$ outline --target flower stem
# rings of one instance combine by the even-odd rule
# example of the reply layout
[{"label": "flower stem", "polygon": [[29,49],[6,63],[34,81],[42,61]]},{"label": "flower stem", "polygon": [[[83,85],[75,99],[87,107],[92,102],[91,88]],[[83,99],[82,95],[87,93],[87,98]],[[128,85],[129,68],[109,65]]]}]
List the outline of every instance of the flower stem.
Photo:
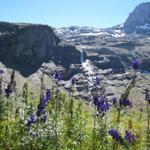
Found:
[{"label": "flower stem", "polygon": [[149,150],[150,146],[150,103],[148,101],[147,103],[147,150]]},{"label": "flower stem", "polygon": [[95,107],[94,111],[95,109],[94,114],[93,128],[93,150],[96,150],[96,115],[97,111],[96,108],[96,104]]}]

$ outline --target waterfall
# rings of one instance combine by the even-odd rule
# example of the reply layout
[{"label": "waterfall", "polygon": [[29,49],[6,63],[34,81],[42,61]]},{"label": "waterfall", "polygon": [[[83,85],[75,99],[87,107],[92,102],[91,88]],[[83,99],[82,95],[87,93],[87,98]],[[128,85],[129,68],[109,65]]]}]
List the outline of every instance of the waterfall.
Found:
[{"label": "waterfall", "polygon": [[81,49],[80,53],[81,51],[80,62],[83,63],[84,61],[83,51]]},{"label": "waterfall", "polygon": [[83,50],[79,49],[81,54],[80,55],[80,61],[82,66],[83,74],[86,80],[87,80],[88,86],[88,91],[89,91],[94,87],[95,81],[95,74],[97,70],[97,67],[94,66],[92,62],[93,61],[91,61],[88,59],[85,60],[84,57]]}]

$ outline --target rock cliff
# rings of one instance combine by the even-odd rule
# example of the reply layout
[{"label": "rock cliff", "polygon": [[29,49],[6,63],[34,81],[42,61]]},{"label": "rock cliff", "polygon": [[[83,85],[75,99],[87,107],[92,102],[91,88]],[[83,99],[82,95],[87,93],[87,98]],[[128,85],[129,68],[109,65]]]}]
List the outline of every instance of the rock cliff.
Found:
[{"label": "rock cliff", "polygon": [[128,33],[130,33],[134,31],[139,32],[145,31],[146,35],[148,33],[150,33],[150,2],[145,2],[147,3],[143,3],[137,6],[133,11],[133,12],[130,13],[128,18],[127,19],[124,24],[125,31]]},{"label": "rock cliff", "polygon": [[4,22],[0,22],[0,61],[6,65],[7,67],[12,68],[16,70],[19,70],[22,75],[27,76],[31,74],[37,70],[41,65],[44,62],[48,62],[46,61],[52,60],[58,64],[62,65],[64,67],[68,67],[73,63],[80,63],[80,51],[76,50],[76,48],[72,46],[60,46],[59,44],[60,40],[54,33],[52,28],[46,25],[34,24],[17,24]]}]

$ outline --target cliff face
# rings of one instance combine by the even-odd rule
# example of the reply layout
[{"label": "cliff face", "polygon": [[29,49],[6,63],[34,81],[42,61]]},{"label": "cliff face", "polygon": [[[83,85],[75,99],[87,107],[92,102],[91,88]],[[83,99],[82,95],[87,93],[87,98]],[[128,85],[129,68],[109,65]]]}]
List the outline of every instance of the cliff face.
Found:
[{"label": "cliff face", "polygon": [[133,11],[133,13],[132,11],[124,24],[125,31],[128,33],[130,33],[136,30],[140,30],[141,27],[147,29],[148,29],[148,26],[146,25],[150,25],[150,2],[145,2],[147,3],[143,3],[137,6]]},{"label": "cliff face", "polygon": [[87,60],[88,58],[94,65],[95,66],[102,70],[109,69],[111,68],[114,73],[120,73],[124,72],[129,69],[129,65],[131,68],[132,61],[135,59],[139,59],[141,62],[140,68],[142,72],[146,71],[150,72],[150,68],[148,64],[150,63],[150,37],[149,35],[141,34],[129,34],[124,33],[123,25],[119,25],[114,27],[105,29],[100,29],[88,27],[76,27],[62,28],[56,29],[56,34],[62,39],[63,43],[68,43],[68,42],[80,49],[86,52],[87,56]]},{"label": "cliff face", "polygon": [[[68,67],[72,62],[76,63],[80,63],[80,52],[78,51],[73,47],[63,46],[59,46],[59,42],[60,42],[59,38],[55,35],[52,28],[46,25],[23,24],[13,24],[4,22],[0,22],[0,61],[6,65],[6,66],[20,71],[23,75],[27,76],[38,69],[43,62],[46,62],[50,60],[54,60],[54,62],[61,64],[65,67]],[[75,53],[75,57],[76,58],[72,59],[73,57],[72,53]],[[66,54],[65,48],[66,49],[68,49],[67,55],[63,55]],[[71,55],[67,57],[67,60],[65,56],[69,55]],[[59,60],[59,56],[60,58],[62,60]]]}]

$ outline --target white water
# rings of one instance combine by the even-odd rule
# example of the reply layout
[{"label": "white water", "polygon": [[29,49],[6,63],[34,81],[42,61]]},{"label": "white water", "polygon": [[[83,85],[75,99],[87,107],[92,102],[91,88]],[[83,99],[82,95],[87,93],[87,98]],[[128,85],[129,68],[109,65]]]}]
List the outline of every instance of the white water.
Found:
[{"label": "white water", "polygon": [[80,62],[83,63],[84,61],[83,51],[81,50],[80,49],[81,54],[80,58]]},{"label": "white water", "polygon": [[81,54],[80,59],[80,61],[82,65],[82,67],[84,70],[85,71],[90,75],[93,75],[93,67],[90,61],[91,60],[86,59],[85,61],[84,59],[83,52],[84,51],[80,50]]},{"label": "white water", "polygon": [[91,75],[95,74],[93,72],[93,67],[90,61],[90,60],[87,59],[86,61],[82,63],[82,66],[85,71],[90,75]]},{"label": "white water", "polygon": [[86,60],[86,61],[82,63],[82,66],[84,71],[86,75],[87,80],[89,85],[89,87],[93,87],[95,78],[94,73],[94,69],[92,64],[90,60]]},{"label": "white water", "polygon": [[89,86],[90,87],[92,87],[94,84],[95,77],[94,74],[94,68],[92,62],[89,60],[88,59],[84,60],[83,53],[82,49],[81,52],[81,58],[80,58],[82,65],[83,70],[85,74],[85,76],[87,79]]}]

